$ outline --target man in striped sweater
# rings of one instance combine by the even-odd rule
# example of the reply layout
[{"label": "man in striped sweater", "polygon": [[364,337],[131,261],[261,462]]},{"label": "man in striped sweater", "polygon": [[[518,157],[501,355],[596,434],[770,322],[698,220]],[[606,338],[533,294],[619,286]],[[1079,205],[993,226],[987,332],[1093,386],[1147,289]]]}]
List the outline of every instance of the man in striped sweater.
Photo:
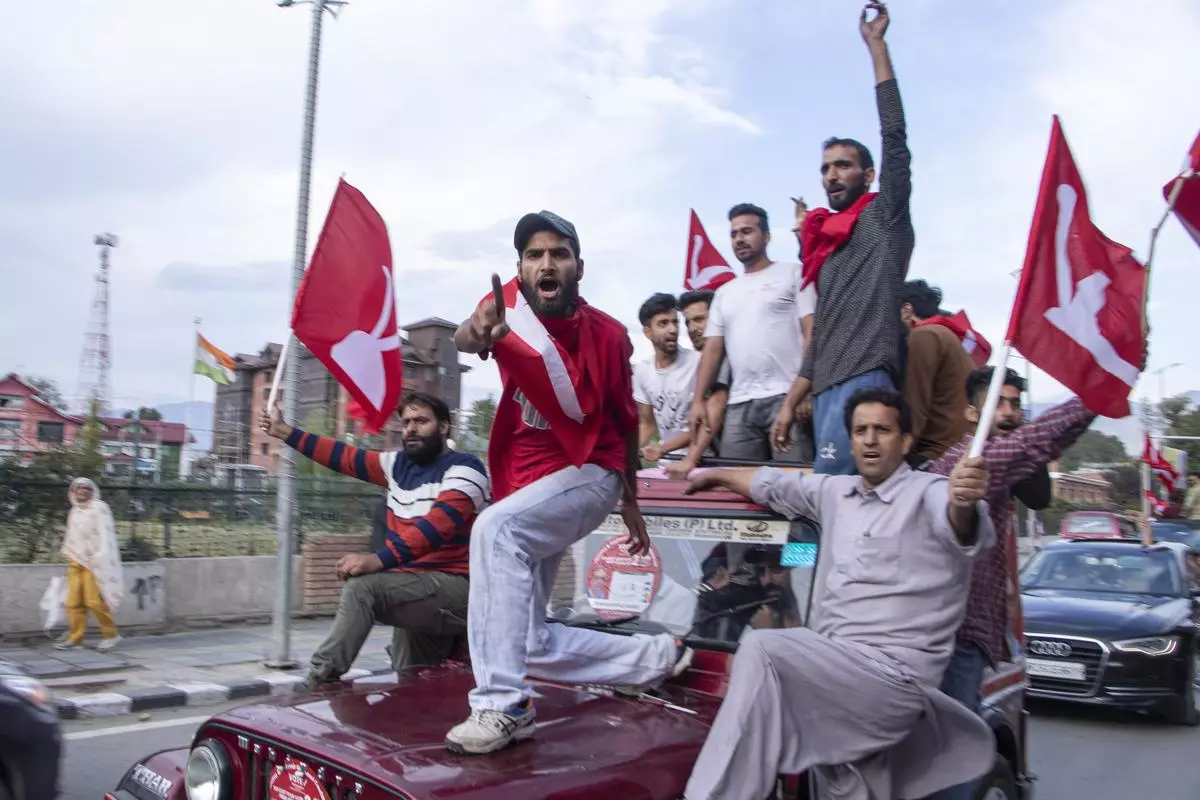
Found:
[{"label": "man in striped sweater", "polygon": [[387,530],[383,546],[373,553],[346,555],[337,565],[338,576],[346,580],[331,633],[313,655],[308,680],[309,687],[339,680],[350,668],[377,621],[394,627],[391,658],[397,672],[409,666],[437,664],[465,646],[469,562],[468,545],[474,520],[490,500],[490,485],[484,466],[479,457],[447,448],[451,412],[441,398],[416,392],[401,399],[400,414],[403,450],[382,452],[360,449],[338,440],[309,433],[284,423],[278,410],[262,412],[261,425],[266,432],[317,463],[344,474],[384,487],[387,493]]}]

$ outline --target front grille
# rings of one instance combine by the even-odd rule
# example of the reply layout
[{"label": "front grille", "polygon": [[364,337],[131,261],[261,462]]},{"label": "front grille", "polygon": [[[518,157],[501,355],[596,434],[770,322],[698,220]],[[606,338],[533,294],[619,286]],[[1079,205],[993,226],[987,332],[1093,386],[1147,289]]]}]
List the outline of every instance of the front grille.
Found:
[{"label": "front grille", "polygon": [[[1099,688],[1108,658],[1108,650],[1099,640],[1072,637],[1026,633],[1028,657],[1051,662],[1070,663],[1082,663],[1085,667],[1085,680],[1079,681],[1063,678],[1029,675],[1029,685],[1032,690],[1072,696],[1089,697],[1094,696]],[[1053,652],[1037,652],[1041,649],[1061,650],[1063,644],[1071,649],[1069,655],[1063,656]],[[1050,648],[1040,648],[1039,643],[1046,643]]]},{"label": "front grille", "polygon": [[222,729],[218,737],[242,767],[237,779],[238,789],[233,800],[268,800],[268,787],[275,768],[289,760],[302,762],[322,785],[332,800],[410,800],[404,793],[384,790],[374,784],[360,779],[331,763],[274,741]]}]

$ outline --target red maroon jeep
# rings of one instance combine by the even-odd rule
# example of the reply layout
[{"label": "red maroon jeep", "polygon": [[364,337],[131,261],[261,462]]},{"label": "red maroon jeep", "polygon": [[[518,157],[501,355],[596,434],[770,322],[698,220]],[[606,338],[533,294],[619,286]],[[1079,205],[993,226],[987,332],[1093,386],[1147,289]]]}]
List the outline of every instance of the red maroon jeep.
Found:
[{"label": "red maroon jeep", "polygon": [[[728,674],[739,639],[749,628],[802,625],[807,618],[819,542],[817,526],[809,520],[789,521],[723,490],[685,497],[684,484],[663,479],[650,472],[640,480],[639,493],[654,545],[648,556],[630,557],[622,545],[625,530],[618,514],[572,549],[575,571],[560,571],[560,580],[574,581],[574,601],[559,587],[560,604],[548,611],[554,623],[609,630],[615,635],[669,631],[684,637],[697,652],[693,668],[653,693],[633,700],[605,689],[536,682],[538,721],[533,739],[489,756],[457,756],[444,749],[444,735],[467,714],[467,694],[474,684],[469,666],[459,662],[411,670],[395,678],[368,678],[312,693],[304,692],[230,710],[213,717],[198,730],[191,748],[156,753],[135,764],[105,800],[353,800],[471,798],[674,800],[680,797],[728,684]],[[1024,666],[1022,659],[985,678],[985,715],[996,735],[996,765],[976,796],[988,800],[1029,800],[1033,795],[1025,757]],[[776,797],[797,800],[810,797],[807,776],[780,776]]]}]

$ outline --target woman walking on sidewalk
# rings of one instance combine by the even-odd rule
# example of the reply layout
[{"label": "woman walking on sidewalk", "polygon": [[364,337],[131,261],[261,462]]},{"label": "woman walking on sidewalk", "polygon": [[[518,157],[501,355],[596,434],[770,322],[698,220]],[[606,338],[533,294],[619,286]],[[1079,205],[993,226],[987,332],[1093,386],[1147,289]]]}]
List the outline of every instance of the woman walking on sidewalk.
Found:
[{"label": "woman walking on sidewalk", "polygon": [[113,616],[124,593],[119,549],[111,509],[100,498],[100,492],[94,483],[86,478],[77,478],[70,485],[68,495],[72,507],[68,515],[66,532],[61,550],[68,562],[66,607],[69,631],[55,648],[65,650],[79,647],[85,635],[88,611],[96,617],[102,638],[96,649],[105,650],[113,648],[120,640]]}]

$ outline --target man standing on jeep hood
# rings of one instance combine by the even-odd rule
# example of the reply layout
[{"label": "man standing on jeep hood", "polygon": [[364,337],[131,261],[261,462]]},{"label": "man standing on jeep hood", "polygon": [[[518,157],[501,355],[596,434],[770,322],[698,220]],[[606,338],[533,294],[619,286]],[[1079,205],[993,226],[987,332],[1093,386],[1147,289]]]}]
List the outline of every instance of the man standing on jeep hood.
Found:
[{"label": "man standing on jeep hood", "polygon": [[788,473],[775,469],[709,471],[693,478],[688,493],[724,486],[791,519],[805,517],[820,522],[822,553],[816,570],[810,627],[752,631],[742,640],[731,669],[729,687],[686,788],[686,800],[760,800],[770,792],[778,775],[814,771],[819,797],[885,800],[915,797],[986,774],[995,759],[993,735],[981,719],[938,690],[966,607],[972,562],[991,545],[995,534],[983,498],[988,478],[981,459],[961,459],[949,478],[912,470],[904,461],[913,444],[910,413],[900,393],[884,388],[867,388],[850,396],[843,414],[859,476]]},{"label": "man standing on jeep hood", "polygon": [[[585,271],[575,226],[554,213],[544,211],[523,216],[514,233],[520,292],[514,309],[507,309],[500,279],[493,274],[493,292],[456,331],[455,342],[460,351],[486,355],[503,337],[512,336],[531,353],[534,339],[544,345],[536,352],[551,352],[556,370],[572,366],[580,391],[586,393],[590,453],[569,453],[547,420],[549,406],[559,395],[519,384],[499,358],[504,389],[491,430],[489,463],[495,502],[478,517],[473,532],[467,638],[477,687],[470,694],[470,717],[447,733],[446,747],[461,754],[486,754],[533,735],[535,711],[526,674],[565,682],[633,687],[653,683],[685,670],[693,654],[671,635],[629,637],[560,625],[546,626],[543,614],[564,550],[596,529],[622,500],[621,509],[634,553],[648,550],[649,542],[635,493],[638,458],[638,415],[632,388],[632,345],[623,325],[579,298],[578,285]],[[506,323],[507,312],[513,311],[513,330]]]}]

